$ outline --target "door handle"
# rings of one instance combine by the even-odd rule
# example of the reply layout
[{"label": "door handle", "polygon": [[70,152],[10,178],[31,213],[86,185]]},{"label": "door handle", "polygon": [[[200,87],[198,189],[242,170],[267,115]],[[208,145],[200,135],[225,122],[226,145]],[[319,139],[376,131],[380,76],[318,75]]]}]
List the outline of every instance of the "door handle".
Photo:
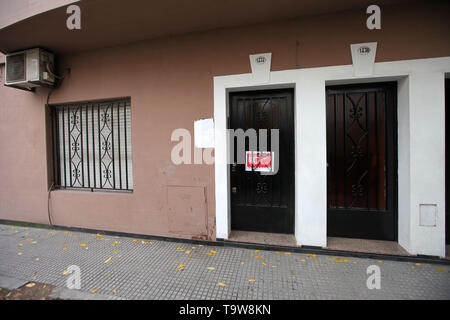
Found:
[{"label": "door handle", "polygon": [[237,193],[237,187],[232,187],[232,193],[235,194]]}]

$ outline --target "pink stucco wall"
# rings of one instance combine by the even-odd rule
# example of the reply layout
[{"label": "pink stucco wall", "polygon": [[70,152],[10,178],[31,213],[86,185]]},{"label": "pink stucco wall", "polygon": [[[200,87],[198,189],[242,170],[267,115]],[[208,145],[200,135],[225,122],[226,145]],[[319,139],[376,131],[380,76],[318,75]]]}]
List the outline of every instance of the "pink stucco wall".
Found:
[{"label": "pink stucco wall", "polygon": [[[214,166],[205,165],[174,165],[170,159],[170,151],[175,144],[170,141],[171,131],[177,128],[186,128],[193,132],[193,124],[196,119],[213,117],[213,76],[250,72],[248,54],[262,52],[273,52],[272,70],[278,70],[352,63],[348,44],[362,42],[378,41],[377,61],[384,61],[445,56],[450,56],[450,16],[448,8],[420,5],[406,8],[398,7],[383,13],[383,30],[369,32],[365,27],[365,14],[359,11],[305,18],[268,25],[225,29],[142,42],[117,47],[60,56],[60,70],[70,66],[71,72],[60,88],[52,94],[50,104],[131,96],[134,190],[132,194],[76,191],[55,191],[51,193],[50,208],[54,224],[61,225],[165,236],[215,238]],[[0,86],[0,219],[18,220],[47,223],[47,150],[44,106],[49,89],[40,89],[34,94]],[[179,208],[184,202],[200,209],[190,219],[193,224],[204,225],[204,233],[176,232],[187,219],[169,219],[171,207]],[[183,187],[187,196],[177,200],[170,196],[171,187]],[[203,197],[198,188],[205,190]]]}]

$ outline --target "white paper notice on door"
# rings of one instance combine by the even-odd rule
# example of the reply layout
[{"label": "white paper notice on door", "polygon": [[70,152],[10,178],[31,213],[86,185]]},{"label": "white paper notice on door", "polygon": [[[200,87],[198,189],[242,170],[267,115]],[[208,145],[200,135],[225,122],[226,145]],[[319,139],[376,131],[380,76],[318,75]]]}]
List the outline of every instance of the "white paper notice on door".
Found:
[{"label": "white paper notice on door", "polygon": [[246,171],[267,172],[272,172],[273,170],[274,152],[264,151],[246,151],[246,164],[245,169]]},{"label": "white paper notice on door", "polygon": [[194,122],[194,142],[196,148],[214,148],[214,122],[212,118],[206,119],[198,120]]}]

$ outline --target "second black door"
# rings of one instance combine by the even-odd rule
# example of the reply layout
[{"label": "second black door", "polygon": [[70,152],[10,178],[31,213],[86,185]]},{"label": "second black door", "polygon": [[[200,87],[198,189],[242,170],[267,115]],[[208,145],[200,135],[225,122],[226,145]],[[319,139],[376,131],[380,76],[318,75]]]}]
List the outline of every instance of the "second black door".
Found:
[{"label": "second black door", "polygon": [[377,83],[373,84],[327,87],[327,151],[328,173],[328,208],[327,227],[329,236],[390,240],[397,240],[397,183],[396,179],[397,163],[396,140],[396,83]]},{"label": "second black door", "polygon": [[[230,94],[230,109],[229,128],[246,130],[254,128],[259,136],[259,129],[267,129],[267,151],[275,153],[273,157],[279,160],[278,172],[273,175],[262,175],[259,171],[246,170],[245,164],[230,164],[231,200],[231,229],[240,230],[292,234],[294,230],[294,126],[293,90],[279,90],[234,93]],[[279,129],[279,153],[271,145],[270,129]],[[234,145],[234,162],[237,163],[237,141]],[[251,149],[246,138],[245,151],[257,151]]]}]

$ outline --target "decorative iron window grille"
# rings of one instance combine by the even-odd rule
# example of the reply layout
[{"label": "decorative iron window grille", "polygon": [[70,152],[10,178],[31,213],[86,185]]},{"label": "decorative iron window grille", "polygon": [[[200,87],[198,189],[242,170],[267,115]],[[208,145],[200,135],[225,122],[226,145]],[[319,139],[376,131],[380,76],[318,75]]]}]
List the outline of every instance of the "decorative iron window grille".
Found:
[{"label": "decorative iron window grille", "polygon": [[53,155],[55,187],[60,188],[103,189],[133,191],[131,128],[131,107],[130,98],[110,101],[51,106],[53,146]]}]

